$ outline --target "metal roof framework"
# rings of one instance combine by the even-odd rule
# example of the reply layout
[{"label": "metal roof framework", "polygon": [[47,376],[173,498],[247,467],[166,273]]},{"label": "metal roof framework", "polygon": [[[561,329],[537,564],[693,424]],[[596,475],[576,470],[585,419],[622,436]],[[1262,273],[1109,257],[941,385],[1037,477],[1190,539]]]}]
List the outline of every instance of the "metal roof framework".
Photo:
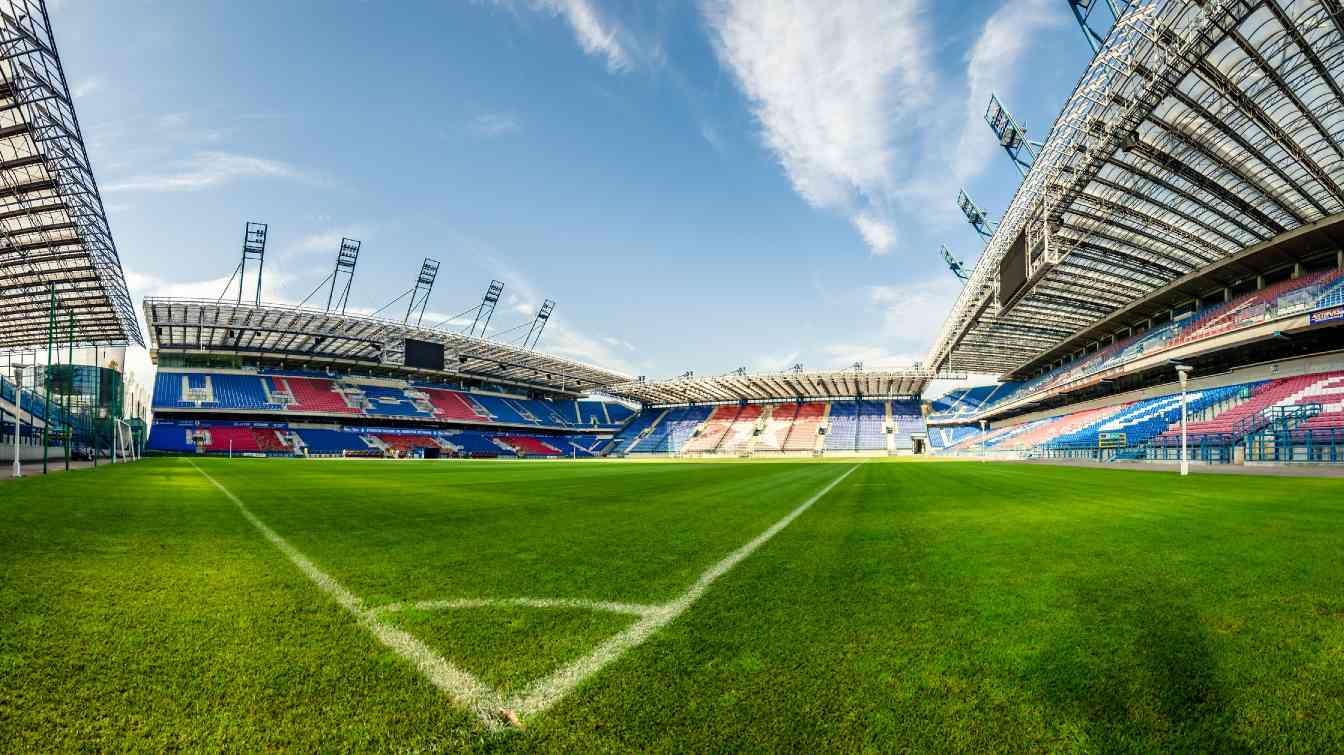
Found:
[{"label": "metal roof framework", "polygon": [[[63,343],[122,345],[143,342],[64,74],[43,0],[0,0],[0,351],[34,346],[47,343],[52,294],[58,310],[56,340]],[[67,333],[73,315],[74,335]]]},{"label": "metal roof framework", "polygon": [[654,406],[752,401],[826,400],[864,397],[915,396],[921,394],[929,381],[939,377],[965,378],[965,375],[940,375],[925,369],[883,370],[864,370],[849,369],[832,371],[793,371],[755,374],[743,373],[704,377],[688,376],[660,381],[631,381],[605,388],[609,394]]},{"label": "metal roof framework", "polygon": [[453,376],[523,385],[545,390],[576,394],[631,381],[631,376],[564,358],[486,339],[435,328],[425,328],[396,321],[288,305],[241,303],[199,299],[145,298],[143,308],[153,356],[157,359],[165,352],[251,356],[300,363],[324,363],[366,368],[375,367],[417,373],[397,359],[406,337],[444,345],[445,372],[417,371],[433,377]]},{"label": "metal roof framework", "polygon": [[[1055,122],[1049,136],[932,347],[927,363],[943,368],[1000,374],[1014,372],[1086,329],[1179,280],[1277,236],[1344,211],[1344,14],[1339,0],[1140,0],[1118,20]],[[998,274],[1004,256],[1024,232],[1028,248],[1044,250],[1029,262],[1024,291],[1001,302]]]}]

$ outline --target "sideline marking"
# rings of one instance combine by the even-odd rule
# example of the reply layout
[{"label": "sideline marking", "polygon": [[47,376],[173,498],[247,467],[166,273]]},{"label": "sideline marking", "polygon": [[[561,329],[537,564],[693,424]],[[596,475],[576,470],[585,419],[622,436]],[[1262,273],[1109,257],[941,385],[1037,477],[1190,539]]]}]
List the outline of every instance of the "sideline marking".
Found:
[{"label": "sideline marking", "polygon": [[233,493],[191,461],[192,466],[208,481],[234,503],[248,521],[325,593],[357,618],[381,643],[407,660],[436,687],[448,694],[450,698],[475,713],[491,728],[500,728],[504,725],[500,718],[500,694],[469,673],[456,667],[409,633],[381,621],[375,612],[365,610],[360,599],[317,566],[262,521]]},{"label": "sideline marking", "polygon": [[537,598],[443,600],[415,602],[409,606],[426,610],[501,606],[572,607],[639,615],[639,621],[597,646],[595,650],[508,699],[469,673],[459,669],[409,633],[381,621],[381,615],[407,608],[399,603],[367,610],[360,599],[323,571],[252,513],[239,498],[190,460],[199,473],[238,507],[243,516],[325,593],[355,616],[378,640],[413,664],[432,684],[478,716],[490,730],[520,724],[520,717],[541,713],[568,695],[582,682],[652,636],[659,629],[677,618],[701,597],[713,583],[781,531],[856,470],[861,465],[855,464],[753,539],[707,569],[685,593],[667,603],[653,606],[598,601]]}]

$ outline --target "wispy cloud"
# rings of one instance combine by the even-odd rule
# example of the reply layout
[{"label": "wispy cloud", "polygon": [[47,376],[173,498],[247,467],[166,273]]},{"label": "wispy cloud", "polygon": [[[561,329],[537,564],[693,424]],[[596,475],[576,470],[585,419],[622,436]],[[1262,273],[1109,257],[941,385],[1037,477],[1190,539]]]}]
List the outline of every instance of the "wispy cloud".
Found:
[{"label": "wispy cloud", "polygon": [[486,112],[478,114],[471,119],[468,128],[475,135],[488,138],[500,137],[515,133],[521,130],[521,124],[517,116],[511,113]]},{"label": "wispy cloud", "polygon": [[960,284],[948,274],[934,278],[918,280],[889,285],[869,285],[855,292],[860,317],[869,324],[868,338],[838,342],[824,346],[823,351],[832,367],[845,367],[857,361],[871,368],[907,367],[924,359],[928,348],[960,290]]},{"label": "wispy cloud", "polygon": [[846,214],[875,254],[890,253],[897,239],[889,205],[900,156],[894,142],[896,130],[930,100],[936,81],[930,60],[930,37],[920,0],[834,0],[824,3],[793,3],[774,0],[704,0],[702,8],[719,56],[749,100],[760,123],[763,141],[777,156],[797,192],[813,206]]},{"label": "wispy cloud", "polygon": [[[580,47],[586,54],[605,59],[608,70],[615,72],[624,72],[633,69],[635,44],[626,30],[616,21],[604,15],[591,0],[527,0],[521,4],[535,12],[545,13],[563,19],[570,27]],[[496,5],[514,10],[520,3],[513,0],[495,0]]]},{"label": "wispy cloud", "polygon": [[1058,27],[1067,21],[1056,0],[1022,0],[1006,3],[987,19],[967,58],[967,93],[962,131],[954,153],[957,177],[963,179],[978,172],[981,165],[998,145],[982,119],[991,94],[996,92],[1003,96],[1011,95],[1018,79],[1020,62],[1040,32]]},{"label": "wispy cloud", "polygon": [[104,192],[186,192],[202,190],[238,180],[261,178],[275,178],[304,180],[305,176],[296,168],[288,163],[261,157],[223,152],[199,152],[190,157],[173,163],[163,172],[129,177],[119,181],[112,181],[104,186]]},{"label": "wispy cloud", "polygon": [[72,86],[71,91],[74,97],[81,98],[92,94],[101,88],[102,84],[101,78],[93,77],[89,77],[77,82]]}]

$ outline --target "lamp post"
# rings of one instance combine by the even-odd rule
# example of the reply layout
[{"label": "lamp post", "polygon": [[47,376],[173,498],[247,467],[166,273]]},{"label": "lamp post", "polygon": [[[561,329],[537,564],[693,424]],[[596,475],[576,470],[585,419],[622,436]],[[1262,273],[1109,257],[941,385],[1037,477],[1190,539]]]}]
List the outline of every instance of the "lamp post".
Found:
[{"label": "lamp post", "polygon": [[987,451],[985,434],[987,422],[983,418],[979,423],[981,431],[980,443],[981,449],[981,455],[982,463],[987,458],[986,453]]},{"label": "lamp post", "polygon": [[1180,472],[1181,476],[1188,476],[1189,472],[1188,443],[1188,424],[1187,411],[1188,407],[1187,392],[1188,376],[1193,370],[1192,366],[1181,364],[1175,365],[1181,389],[1181,452],[1180,459],[1181,465]]}]

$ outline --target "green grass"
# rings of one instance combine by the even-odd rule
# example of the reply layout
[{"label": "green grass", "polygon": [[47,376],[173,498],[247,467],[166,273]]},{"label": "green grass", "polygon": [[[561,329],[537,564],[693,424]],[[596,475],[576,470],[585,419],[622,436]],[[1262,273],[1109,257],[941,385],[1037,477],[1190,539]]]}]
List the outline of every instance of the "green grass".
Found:
[{"label": "green grass", "polygon": [[[866,463],[807,512],[719,580],[685,613],[518,730],[491,731],[435,688],[314,585],[185,460],[163,460],[0,483],[0,739],[6,750],[141,749],[859,751],[934,750],[1003,751],[1344,750],[1344,480],[1156,473],[979,463]],[[419,463],[208,460],[199,464],[297,549],[371,606],[448,599],[534,597],[660,603],[681,595],[703,571],[766,529],[853,464],[849,463]],[[389,613],[388,619],[490,685],[517,690],[587,652],[636,617],[582,609],[493,608]]]}]

